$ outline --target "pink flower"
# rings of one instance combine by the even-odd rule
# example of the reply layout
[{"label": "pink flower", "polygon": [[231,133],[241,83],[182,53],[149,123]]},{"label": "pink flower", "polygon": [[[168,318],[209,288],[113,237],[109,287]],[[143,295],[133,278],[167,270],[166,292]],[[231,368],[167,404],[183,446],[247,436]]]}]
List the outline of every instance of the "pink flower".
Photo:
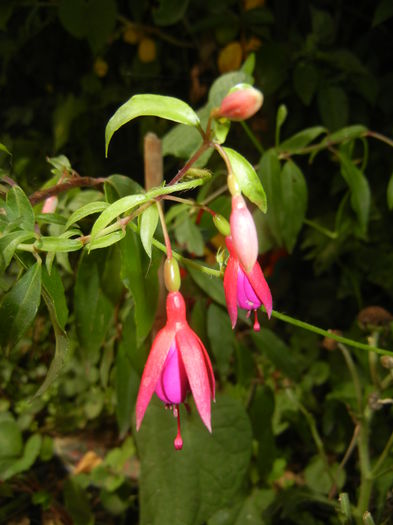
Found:
[{"label": "pink flower", "polygon": [[250,272],[246,272],[238,258],[230,235],[226,240],[227,247],[230,255],[224,276],[224,289],[228,312],[232,323],[232,328],[236,326],[238,312],[237,307],[248,310],[249,315],[254,309],[255,317],[254,330],[259,331],[260,327],[257,317],[256,311],[263,304],[270,319],[272,308],[272,298],[270,290],[258,262],[255,263]]},{"label": "pink flower", "polygon": [[230,227],[234,250],[236,251],[237,257],[246,271],[249,272],[254,266],[256,262],[258,254],[258,239],[255,224],[252,215],[248,209],[244,199],[241,194],[236,194],[232,196],[232,209],[230,219]]},{"label": "pink flower", "polygon": [[211,433],[211,402],[215,395],[215,382],[211,363],[203,343],[187,323],[185,303],[183,297],[179,291],[168,293],[166,302],[167,316],[167,321],[165,325],[158,333],[154,341],[143,373],[136,403],[136,429],[140,428],[145,412],[154,392],[167,406],[172,408],[175,416],[178,420],[178,433],[174,442],[176,449],[181,449],[183,444],[180,431],[180,424],[179,405],[185,402],[188,391],[192,392],[199,415],[207,428]]},{"label": "pink flower", "polygon": [[58,197],[56,196],[52,196],[47,198],[44,202],[44,204],[41,211],[43,214],[50,213],[54,213],[56,210],[58,203]]},{"label": "pink flower", "polygon": [[220,106],[217,111],[216,117],[224,117],[234,121],[238,121],[247,119],[254,115],[260,108],[263,102],[263,96],[260,91],[247,84],[238,84],[226,95],[222,101]]}]

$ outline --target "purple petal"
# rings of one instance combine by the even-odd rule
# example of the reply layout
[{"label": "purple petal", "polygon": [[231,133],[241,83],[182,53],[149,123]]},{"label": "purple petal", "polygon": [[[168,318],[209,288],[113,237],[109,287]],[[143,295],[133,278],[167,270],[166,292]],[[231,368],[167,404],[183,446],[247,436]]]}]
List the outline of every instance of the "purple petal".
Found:
[{"label": "purple petal", "polygon": [[174,331],[166,326],[158,332],[158,333],[154,341],[143,372],[136,402],[136,427],[138,431],[141,424],[147,407],[155,389],[161,373],[169,350],[175,335]]},{"label": "purple petal", "polygon": [[237,289],[237,299],[239,307],[246,310],[251,310],[259,308],[261,305],[261,301],[255,293],[246,275],[240,267],[239,267],[237,279],[238,284]]},{"label": "purple petal", "polygon": [[165,404],[179,404],[184,402],[189,387],[186,372],[179,352],[175,340],[174,340],[171,345],[160,376],[155,389],[157,395]]}]

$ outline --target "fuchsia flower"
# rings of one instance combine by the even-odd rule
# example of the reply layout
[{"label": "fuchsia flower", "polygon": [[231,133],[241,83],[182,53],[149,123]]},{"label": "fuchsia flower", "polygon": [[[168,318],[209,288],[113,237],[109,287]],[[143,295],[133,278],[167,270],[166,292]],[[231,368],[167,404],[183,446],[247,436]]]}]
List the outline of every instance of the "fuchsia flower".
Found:
[{"label": "fuchsia flower", "polygon": [[244,199],[241,194],[236,194],[232,196],[232,210],[230,218],[230,227],[234,249],[235,249],[237,256],[247,273],[253,268],[256,262],[258,254],[258,239],[255,224],[252,215],[248,209]]},{"label": "fuchsia flower", "polygon": [[229,253],[229,260],[224,275],[224,289],[228,312],[232,323],[232,329],[236,325],[238,313],[237,308],[239,307],[248,311],[249,315],[254,309],[255,315],[254,331],[259,331],[260,327],[257,317],[256,311],[262,304],[265,306],[269,319],[272,311],[272,298],[270,290],[258,262],[255,262],[250,272],[246,272],[237,254],[232,237],[228,236],[226,239],[226,243]]},{"label": "fuchsia flower", "polygon": [[211,402],[215,395],[215,381],[211,363],[203,343],[187,323],[185,303],[183,297],[179,291],[168,293],[166,302],[167,316],[167,321],[165,325],[158,333],[153,343],[142,377],[136,404],[136,429],[140,428],[145,412],[154,392],[169,407],[173,408],[174,415],[178,420],[178,433],[174,442],[175,449],[181,449],[183,444],[180,431],[180,424],[179,405],[185,402],[188,391],[192,392],[199,415],[207,428],[211,433]]},{"label": "fuchsia flower", "polygon": [[247,119],[254,115],[261,107],[263,102],[263,96],[260,91],[247,84],[238,84],[232,88],[222,101],[217,113],[217,117],[224,117],[234,121],[238,121]]}]

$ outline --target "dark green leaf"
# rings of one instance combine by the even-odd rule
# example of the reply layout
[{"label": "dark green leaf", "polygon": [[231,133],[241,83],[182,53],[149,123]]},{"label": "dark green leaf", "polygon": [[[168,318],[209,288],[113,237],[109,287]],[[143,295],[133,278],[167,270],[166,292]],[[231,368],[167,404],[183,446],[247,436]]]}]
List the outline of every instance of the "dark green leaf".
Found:
[{"label": "dark green leaf", "polygon": [[35,222],[33,209],[26,195],[19,186],[14,186],[7,192],[6,207],[6,212],[7,218],[10,222],[20,220],[20,227],[25,230],[30,231],[34,231],[34,224]]},{"label": "dark green leaf", "polygon": [[2,348],[12,348],[18,341],[32,323],[36,315],[40,303],[41,285],[41,264],[37,262],[20,278],[10,291],[6,294],[0,307],[0,340]]},{"label": "dark green leaf", "polygon": [[79,263],[74,291],[74,306],[77,334],[82,353],[86,359],[94,362],[98,359],[100,347],[103,343],[113,315],[114,307],[111,301],[105,294],[102,288],[100,279],[104,270],[106,253],[101,251],[89,253],[83,253]]},{"label": "dark green leaf", "polygon": [[6,480],[12,477],[16,474],[29,470],[34,463],[38,456],[40,451],[42,438],[39,434],[35,434],[29,437],[25,445],[22,457],[13,462],[1,475],[2,480]]},{"label": "dark green leaf", "polygon": [[209,276],[194,268],[190,264],[187,268],[192,278],[196,283],[205,293],[219,304],[226,306],[223,284],[221,280],[211,276]]},{"label": "dark green leaf", "polygon": [[166,26],[174,24],[183,18],[188,6],[189,0],[159,0],[159,5],[157,8],[153,8],[153,19],[155,23],[159,26]]},{"label": "dark green leaf", "polygon": [[3,143],[0,143],[0,151],[2,151],[11,156],[11,154],[9,150],[7,148]]},{"label": "dark green leaf", "polygon": [[223,148],[228,156],[230,162],[236,179],[242,191],[247,198],[259,207],[262,212],[266,213],[267,205],[266,195],[260,179],[256,173],[254,167],[241,155],[236,151],[230,148]]},{"label": "dark green leaf", "polygon": [[366,234],[369,217],[371,194],[368,182],[365,176],[346,154],[340,151],[339,156],[341,164],[341,173],[344,179],[347,183],[351,192],[351,205],[357,216],[362,235]]},{"label": "dark green leaf", "polygon": [[156,205],[153,205],[148,208],[144,212],[141,217],[140,224],[140,235],[143,247],[151,259],[152,241],[159,219],[158,210]]},{"label": "dark green leaf", "polygon": [[135,307],[135,321],[137,333],[137,346],[139,346],[147,336],[150,331],[154,321],[158,297],[158,277],[157,273],[161,258],[159,254],[153,252],[150,266],[147,257],[142,247],[138,236],[132,231],[128,229],[126,237],[120,242],[121,252],[121,275],[124,285],[129,289],[133,296]]},{"label": "dark green leaf", "polygon": [[345,142],[359,138],[365,135],[367,131],[366,127],[362,125],[352,125],[347,127],[340,129],[324,138],[322,142],[321,141],[321,146],[325,146],[332,143],[340,143]]},{"label": "dark green leaf", "polygon": [[276,335],[270,330],[265,328],[259,332],[253,332],[252,336],[258,349],[265,356],[285,375],[294,380],[300,379],[299,378],[300,371],[298,362],[288,346]]},{"label": "dark green leaf", "polygon": [[207,315],[207,329],[210,347],[215,359],[220,375],[222,379],[226,378],[230,369],[230,361],[233,354],[236,343],[235,337],[231,325],[228,313],[221,308],[214,304],[210,304]]},{"label": "dark green leaf", "polygon": [[107,201],[111,203],[120,198],[133,194],[144,193],[144,188],[138,183],[132,179],[123,175],[118,174],[114,174],[106,178],[104,185],[105,196]]},{"label": "dark green leaf", "polygon": [[258,73],[261,83],[262,90],[265,96],[266,97],[276,91],[287,79],[290,64],[287,50],[284,45],[273,42],[268,42],[262,46],[257,55],[256,73]]},{"label": "dark green leaf", "polygon": [[314,126],[316,127],[307,128],[297,133],[291,137],[282,142],[278,147],[278,151],[283,151],[294,154],[308,145],[315,140],[318,136],[327,131],[325,127],[319,126]]},{"label": "dark green leaf", "polygon": [[372,28],[384,22],[393,16],[393,3],[389,0],[380,0],[375,10],[373,19],[372,24]]},{"label": "dark green leaf", "polygon": [[151,403],[147,410],[141,429],[136,437],[141,459],[140,498],[141,510],[140,525],[201,525],[220,508],[230,505],[242,486],[251,456],[251,434],[249,420],[240,402],[224,396],[218,396],[217,401],[212,408],[212,435],[208,432],[201,422],[194,407],[192,416],[187,416],[182,409],[182,433],[184,444],[181,452],[174,450],[173,441],[176,434],[176,423],[171,413],[164,410],[162,404]]},{"label": "dark green leaf", "polygon": [[295,244],[304,219],[307,206],[307,187],[302,173],[295,163],[291,160],[287,161],[282,170],[275,151],[269,150],[262,158],[259,168],[259,172],[262,178],[266,190],[269,207],[266,219],[270,229],[278,244],[286,247],[288,251],[292,251]]},{"label": "dark green leaf", "polygon": [[387,188],[387,201],[389,209],[392,210],[393,208],[393,174],[392,174],[389,180],[389,182]]},{"label": "dark green leaf", "polygon": [[86,494],[73,477],[69,477],[64,485],[64,492],[65,506],[71,517],[74,525],[93,525],[95,520],[90,508],[88,499]]},{"label": "dark green leaf", "polygon": [[120,107],[111,118],[107,124],[105,132],[106,153],[107,155],[109,143],[113,135],[119,128],[133,119],[140,116],[156,116],[186,125],[195,127],[199,125],[200,121],[197,115],[190,106],[181,100],[173,97],[149,94],[135,95]]},{"label": "dark green leaf", "polygon": [[175,225],[175,237],[180,246],[185,247],[188,252],[197,256],[202,256],[204,252],[204,241],[200,229],[197,227],[187,211],[185,211],[176,218]]},{"label": "dark green leaf", "polygon": [[296,65],[294,70],[293,77],[293,83],[295,91],[298,96],[305,105],[309,106],[313,98],[317,88],[319,78],[318,71],[313,64],[301,62]]},{"label": "dark green leaf", "polygon": [[139,378],[130,361],[124,347],[121,347],[117,353],[115,375],[116,397],[116,415],[119,431],[119,437],[120,439],[124,438],[131,425],[131,420],[134,409],[137,394],[139,385]]},{"label": "dark green leaf", "polygon": [[[12,418],[8,413],[9,417],[0,419],[0,463],[5,459],[14,458],[21,455],[23,448],[23,443],[22,434],[20,429],[16,422]],[[1,472],[0,475],[1,478]]]},{"label": "dark green leaf", "polygon": [[312,6],[310,7],[311,15],[312,31],[317,41],[323,44],[329,44],[333,42],[335,37],[336,31],[335,21],[328,11],[317,9]]},{"label": "dark green leaf", "polygon": [[347,95],[341,87],[328,85],[321,88],[318,93],[318,104],[320,115],[325,126],[331,131],[337,130],[337,129],[346,125],[348,120],[349,110],[349,104]]},{"label": "dark green leaf", "polygon": [[274,411],[274,396],[272,391],[269,387],[263,386],[258,386],[256,390],[251,404],[249,409],[249,413],[253,429],[253,436],[258,442],[258,447],[257,464],[260,476],[263,480],[270,473],[276,454],[276,450],[272,426],[272,419]]}]

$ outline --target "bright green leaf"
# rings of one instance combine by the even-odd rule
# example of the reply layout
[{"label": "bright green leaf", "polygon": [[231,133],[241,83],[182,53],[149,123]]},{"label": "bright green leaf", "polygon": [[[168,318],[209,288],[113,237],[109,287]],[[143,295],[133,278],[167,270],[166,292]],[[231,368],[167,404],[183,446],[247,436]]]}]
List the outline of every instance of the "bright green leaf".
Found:
[{"label": "bright green leaf", "polygon": [[33,209],[26,195],[19,186],[14,186],[7,192],[6,205],[6,212],[7,218],[10,222],[20,220],[20,225],[22,229],[29,231],[34,231],[34,224],[35,222]]},{"label": "bright green leaf", "polygon": [[29,470],[36,460],[38,456],[40,451],[42,438],[39,434],[34,434],[28,438],[27,442],[26,442],[22,457],[18,459],[10,465],[6,471],[2,473],[1,477],[3,480],[7,480],[16,474]]},{"label": "bright green leaf", "polygon": [[288,113],[287,107],[283,104],[281,104],[278,109],[277,111],[276,120],[276,146],[280,145],[279,144],[279,140],[281,128],[285,121],[287,117]]},{"label": "bright green leaf", "polygon": [[33,232],[29,232],[18,230],[5,235],[0,238],[0,268],[3,272],[7,268],[10,263],[13,256],[18,245],[25,242],[29,240],[33,240],[35,236]]},{"label": "bright green leaf", "polygon": [[68,319],[68,310],[65,295],[64,287],[59,273],[56,266],[53,266],[50,275],[44,266],[42,270],[42,284],[45,290],[48,294],[50,300],[53,306],[57,322],[63,331]]},{"label": "bright green leaf", "polygon": [[0,151],[2,151],[11,156],[12,156],[10,152],[6,146],[2,143],[0,143]]},{"label": "bright green leaf", "polygon": [[230,148],[223,148],[227,155],[231,164],[233,172],[243,194],[252,202],[257,205],[262,212],[266,213],[267,209],[267,204],[266,195],[260,179],[259,178],[253,166],[240,154],[236,151]]},{"label": "bright green leaf", "polygon": [[366,127],[362,125],[353,125],[340,129],[324,138],[325,139],[321,142],[321,146],[327,145],[331,143],[340,143],[355,139],[364,136],[367,131]]},{"label": "bright green leaf", "polygon": [[155,116],[159,117],[190,126],[198,126],[200,122],[197,115],[190,106],[181,100],[173,97],[149,94],[135,95],[120,107],[111,118],[108,123],[105,131],[106,153],[107,156],[109,143],[113,135],[119,128],[133,119],[140,116]]},{"label": "bright green leaf", "polygon": [[104,211],[109,205],[109,203],[101,201],[91,202],[74,211],[68,219],[65,226],[65,231],[72,225],[76,223],[80,220],[92,214]]},{"label": "bright green leaf", "polygon": [[308,145],[316,139],[320,135],[327,132],[326,128],[319,126],[314,126],[316,127],[307,128],[297,133],[291,137],[282,142],[277,149],[280,151],[284,151],[295,155],[297,151],[302,149]]},{"label": "bright green leaf", "polygon": [[89,251],[108,247],[118,242],[123,239],[126,234],[125,228],[108,234],[106,235],[97,237],[86,245],[87,250]]},{"label": "bright green leaf", "polygon": [[0,307],[0,342],[3,349],[7,348],[12,348],[23,335],[35,318],[40,303],[41,285],[41,264],[37,262],[29,268],[29,269],[17,282],[5,296]]},{"label": "bright green leaf", "polygon": [[156,205],[152,205],[144,211],[141,217],[140,224],[140,235],[143,247],[150,258],[151,258],[152,242],[153,237],[156,230],[159,218],[158,210]]},{"label": "bright green leaf", "polygon": [[77,251],[83,248],[83,242],[79,239],[71,239],[63,237],[46,236],[42,236],[35,244],[38,250],[50,252],[68,252]]}]

